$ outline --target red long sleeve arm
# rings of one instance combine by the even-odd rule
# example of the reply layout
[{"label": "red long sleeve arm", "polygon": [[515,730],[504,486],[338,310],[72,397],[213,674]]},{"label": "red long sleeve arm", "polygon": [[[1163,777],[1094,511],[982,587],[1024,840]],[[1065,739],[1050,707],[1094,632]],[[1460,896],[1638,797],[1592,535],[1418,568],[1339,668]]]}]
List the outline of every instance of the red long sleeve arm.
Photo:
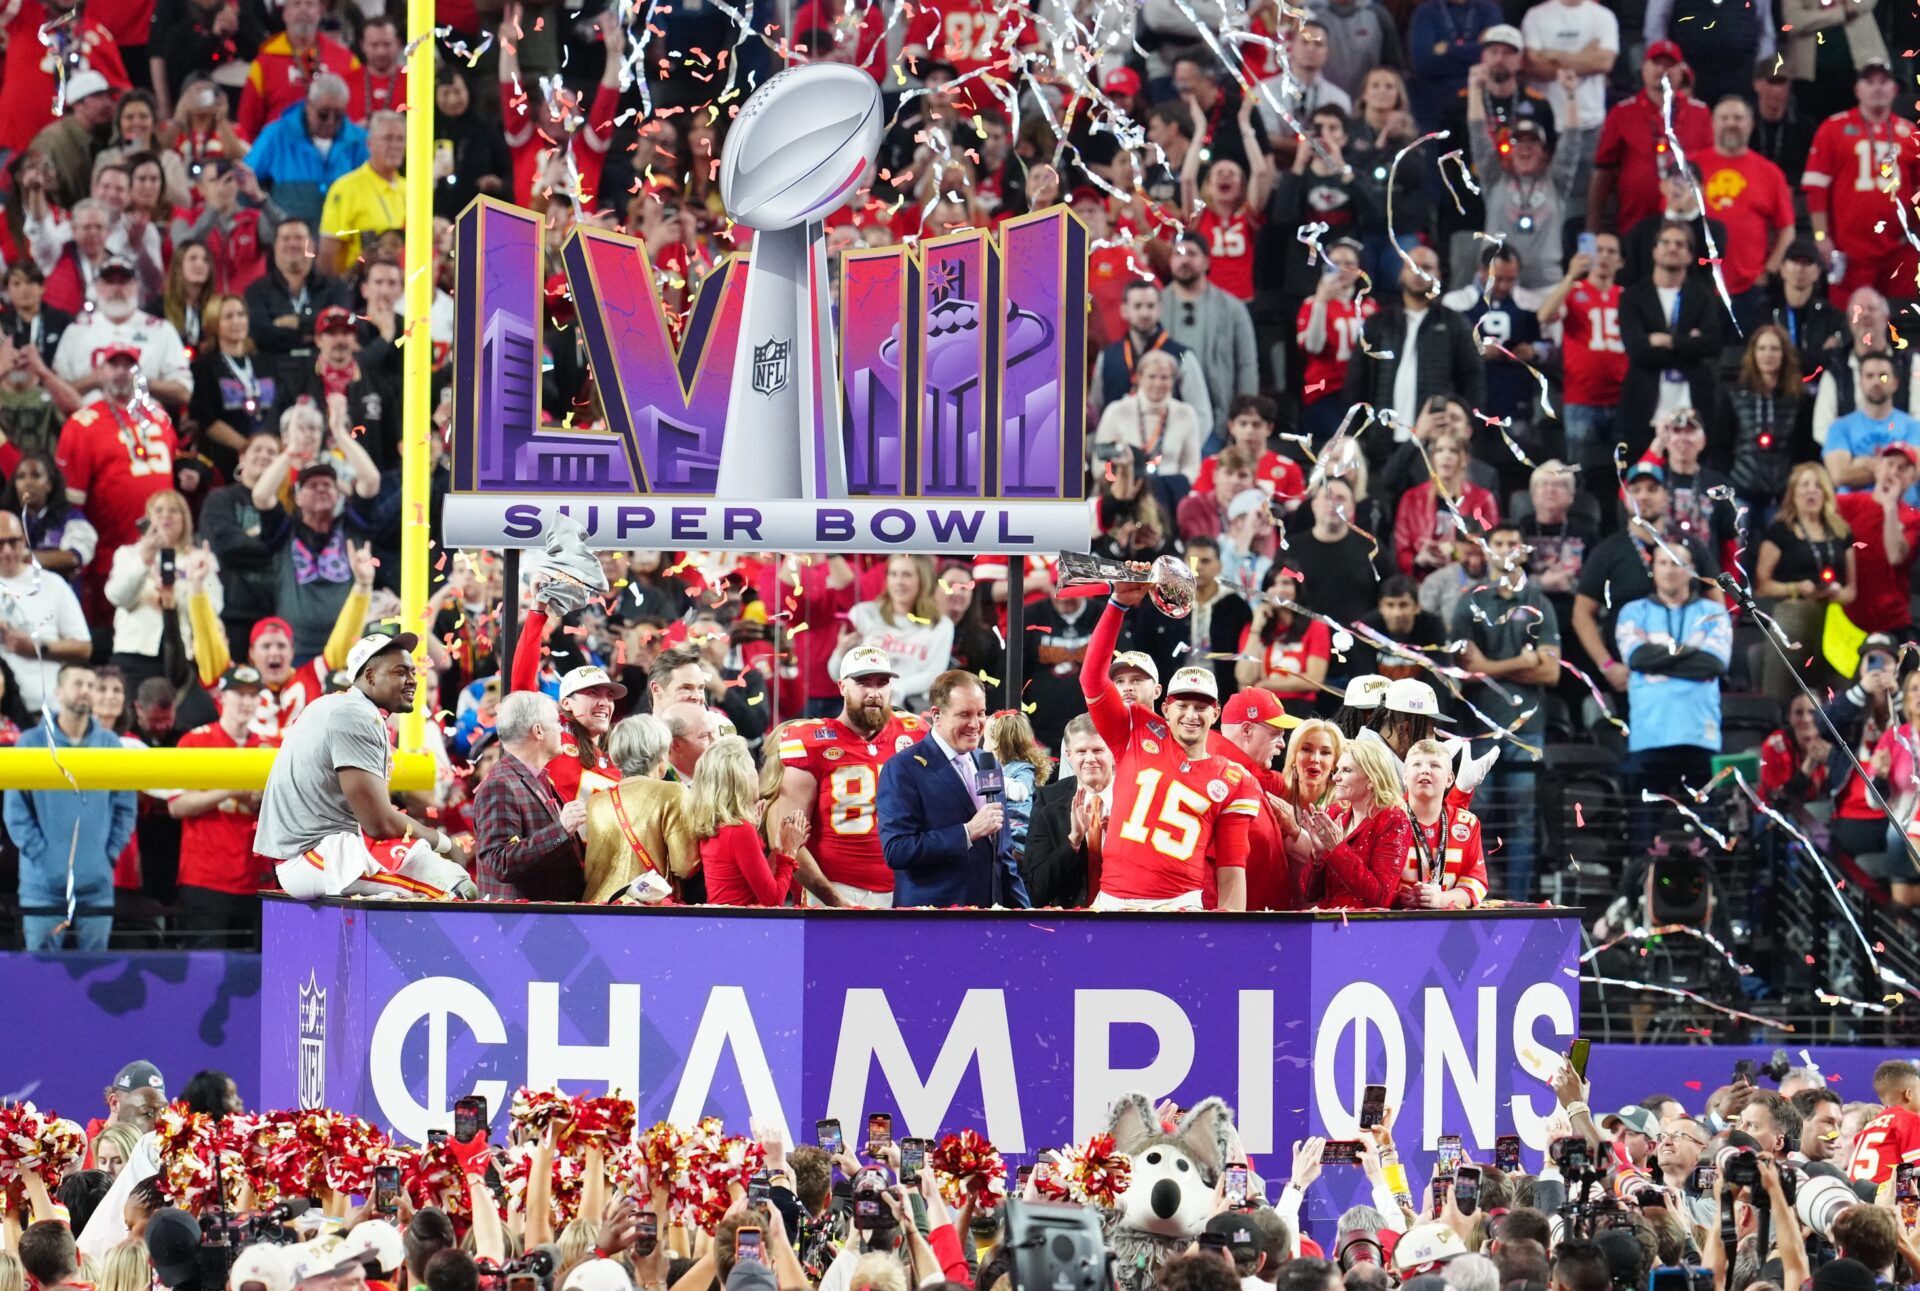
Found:
[{"label": "red long sleeve arm", "polygon": [[536,607],[530,610],[520,632],[516,638],[512,662],[509,672],[509,691],[533,691],[538,689],[538,677],[548,619],[544,611]]},{"label": "red long sleeve arm", "polygon": [[928,1242],[940,1264],[943,1275],[948,1281],[969,1288],[973,1285],[970,1269],[965,1258],[958,1234],[952,1224],[948,1223],[934,1228],[928,1235]]},{"label": "red long sleeve arm", "polygon": [[1112,660],[1125,613],[1124,608],[1110,601],[1106,607],[1091,636],[1081,671],[1082,692],[1088,703],[1088,711],[1098,733],[1118,757],[1127,746],[1131,733],[1131,717],[1127,705],[1110,679]]}]

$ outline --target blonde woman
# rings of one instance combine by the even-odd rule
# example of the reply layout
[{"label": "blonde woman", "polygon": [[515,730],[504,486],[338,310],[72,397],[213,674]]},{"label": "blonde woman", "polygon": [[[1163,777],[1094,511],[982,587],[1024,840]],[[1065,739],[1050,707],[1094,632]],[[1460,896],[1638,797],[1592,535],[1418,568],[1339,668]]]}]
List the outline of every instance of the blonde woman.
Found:
[{"label": "blonde woman", "polygon": [[1037,741],[1030,719],[1020,710],[1003,710],[989,716],[984,745],[1003,765],[1005,781],[1005,799],[1016,859],[1023,857],[1034,797],[1052,778],[1053,761]]},{"label": "blonde woman", "polygon": [[1316,808],[1308,812],[1303,823],[1313,845],[1313,860],[1305,875],[1304,892],[1314,906],[1326,909],[1380,909],[1390,906],[1406,862],[1412,835],[1398,769],[1386,746],[1367,740],[1346,742],[1333,774],[1333,802],[1331,810]]},{"label": "blonde woman", "polygon": [[[1852,530],[1838,512],[1834,485],[1824,464],[1809,461],[1792,469],[1780,510],[1760,541],[1752,586],[1758,596],[1774,600],[1769,610],[1795,648],[1790,651],[1793,665],[1816,690],[1831,682],[1819,648],[1829,605],[1850,605],[1858,594]],[[1771,647],[1763,653],[1762,690],[1771,698],[1783,702],[1799,691],[1785,661]]]},{"label": "blonde woman", "polygon": [[840,658],[852,647],[865,644],[885,651],[896,674],[892,697],[897,706],[918,711],[925,708],[932,683],[948,667],[952,649],[953,621],[940,611],[934,597],[936,582],[932,561],[924,556],[896,554],[887,563],[885,588],[877,598],[854,605],[832,656],[836,676]]},{"label": "blonde woman", "polygon": [[[103,1128],[94,1141],[93,1150],[97,1168],[116,1178],[130,1157],[139,1137],[139,1132],[132,1125],[122,1122],[115,1122]],[[96,706],[95,715],[98,720],[101,714]]]},{"label": "blonde woman", "polygon": [[[161,656],[168,614],[177,612],[176,587],[187,582],[204,587],[216,618],[225,604],[213,554],[195,545],[193,516],[183,495],[169,488],[150,496],[145,507],[142,536],[137,542],[120,547],[115,553],[104,590],[107,599],[115,608],[112,662],[123,670],[128,691],[137,694],[141,682],[165,673]],[[182,623],[182,648],[189,659],[193,657],[191,635]]]},{"label": "blonde woman", "polygon": [[153,1284],[153,1269],[143,1241],[128,1239],[120,1242],[109,1249],[102,1260],[96,1291],[151,1291]]},{"label": "blonde woman", "polygon": [[796,811],[782,817],[775,828],[776,841],[770,858],[758,828],[765,806],[760,794],[760,779],[745,739],[729,735],[715,742],[699,759],[692,782],[688,808],[689,824],[698,843],[709,904],[736,906],[782,906],[797,864],[797,854],[807,841],[806,815]]},{"label": "blonde woman", "polygon": [[1189,482],[1199,475],[1204,437],[1195,407],[1173,396],[1180,374],[1179,361],[1161,349],[1142,354],[1135,365],[1133,392],[1105,407],[1091,444],[1118,443],[1143,450],[1158,476],[1179,476]]}]

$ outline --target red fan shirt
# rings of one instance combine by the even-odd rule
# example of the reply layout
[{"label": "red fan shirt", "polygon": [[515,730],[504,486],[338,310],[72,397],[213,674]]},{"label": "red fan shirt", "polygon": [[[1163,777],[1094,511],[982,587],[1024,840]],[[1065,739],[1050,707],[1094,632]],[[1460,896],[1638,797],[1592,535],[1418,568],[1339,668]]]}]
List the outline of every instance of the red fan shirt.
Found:
[{"label": "red fan shirt", "polygon": [[1572,286],[1565,300],[1563,323],[1564,400],[1568,404],[1597,407],[1617,407],[1628,366],[1619,324],[1619,304],[1623,290],[1617,283],[1603,288],[1584,278]]},{"label": "red fan shirt", "polygon": [[1222,217],[1209,206],[1202,210],[1193,223],[1194,230],[1208,245],[1211,256],[1210,281],[1242,301],[1251,301],[1253,296],[1255,238],[1262,221],[1260,216],[1244,205],[1229,216]]},{"label": "red fan shirt", "polygon": [[904,47],[925,47],[931,59],[952,64],[961,78],[985,70],[987,75],[966,82],[951,91],[964,116],[984,110],[1005,112],[986,80],[991,76],[1010,80],[1012,51],[1034,45],[1037,39],[1031,24],[1018,7],[1001,5],[989,0],[931,0],[919,6],[905,33]]},{"label": "red fan shirt", "polygon": [[[1378,312],[1378,304],[1370,296],[1355,301],[1335,300],[1327,302],[1325,337],[1321,346],[1314,350],[1303,349],[1306,358],[1301,393],[1303,403],[1310,405],[1341,394],[1351,358],[1355,351],[1364,321]],[[1296,336],[1304,336],[1314,301],[1308,300],[1301,305],[1296,322]]]},{"label": "red fan shirt", "polygon": [[[582,795],[583,781],[589,776],[616,783],[624,777],[602,746],[597,746],[586,740],[568,720],[562,737],[561,750],[547,765],[544,772],[563,804]],[[589,790],[596,786],[590,781],[586,783]]]},{"label": "red fan shirt", "polygon": [[[1298,463],[1291,459],[1271,450],[1265,450],[1255,471],[1255,484],[1272,496],[1287,499],[1303,497],[1306,490],[1305,478]],[[1212,491],[1217,457],[1207,457],[1204,461],[1189,494],[1204,496]]]},{"label": "red fan shirt", "polygon": [[70,489],[85,493],[84,511],[98,532],[99,543],[93,569],[96,579],[104,579],[117,548],[139,541],[139,523],[151,495],[173,488],[173,465],[179,442],[170,418],[157,405],[148,403],[131,412],[102,398],[77,411],[62,427],[55,454]]},{"label": "red fan shirt", "polygon": [[[0,77],[0,148],[15,151],[27,149],[37,132],[55,120],[57,53],[39,37],[48,13],[41,0],[22,0],[4,31],[6,50]],[[68,29],[67,48],[78,42],[80,63],[101,74],[115,90],[126,90],[131,84],[114,35],[109,26],[91,13],[85,13]]]},{"label": "red fan shirt", "polygon": [[1869,1122],[1862,1130],[1855,1143],[1853,1156],[1848,1166],[1849,1177],[1855,1181],[1868,1181],[1877,1185],[1885,1183],[1897,1165],[1920,1160],[1920,1115],[1903,1108],[1890,1108]]},{"label": "red fan shirt", "polygon": [[[179,884],[237,895],[250,895],[271,883],[272,863],[254,854],[253,845],[257,822],[257,810],[230,796],[212,811],[181,820]],[[218,749],[264,747],[277,742],[263,739],[250,730],[244,744],[238,744],[216,723],[198,727],[182,736],[177,747]]]},{"label": "red fan shirt", "polygon": [[[1251,650],[1257,651],[1266,676],[1294,674],[1304,677],[1309,662],[1314,659],[1331,660],[1331,631],[1324,622],[1313,620],[1308,623],[1304,632],[1296,635],[1291,630],[1264,645],[1252,639],[1252,628],[1244,629],[1238,649],[1243,656]],[[1312,684],[1301,681],[1294,690],[1275,690],[1277,697],[1287,702],[1312,702],[1318,695]]]},{"label": "red fan shirt", "polygon": [[1487,878],[1480,822],[1474,813],[1463,808],[1452,808],[1444,804],[1439,818],[1429,826],[1412,819],[1406,865],[1402,873],[1398,905],[1412,906],[1411,889],[1438,871],[1437,883],[1444,890],[1462,889],[1469,893],[1472,907],[1480,905],[1487,897]]},{"label": "red fan shirt", "polygon": [[278,741],[303,712],[306,705],[326,693],[326,664],[323,655],[317,655],[294,671],[277,692],[263,687],[259,695],[259,707],[249,727],[250,734],[263,742]]},{"label": "red fan shirt", "polygon": [[797,722],[787,728],[778,750],[783,764],[814,776],[817,787],[809,821],[808,848],[824,876],[833,882],[872,892],[892,892],[895,878],[883,855],[877,823],[876,800],[879,769],[888,758],[911,747],[926,735],[928,727],[913,714],[897,712],[877,736],[869,740],[837,717]]},{"label": "red fan shirt", "polygon": [[1857,107],[1827,118],[1816,131],[1801,180],[1810,212],[1827,212],[1829,235],[1834,246],[1847,255],[1880,255],[1895,252],[1906,244],[1894,207],[1895,201],[1911,202],[1920,172],[1920,134],[1910,122],[1892,115],[1878,124],[1869,123]]}]

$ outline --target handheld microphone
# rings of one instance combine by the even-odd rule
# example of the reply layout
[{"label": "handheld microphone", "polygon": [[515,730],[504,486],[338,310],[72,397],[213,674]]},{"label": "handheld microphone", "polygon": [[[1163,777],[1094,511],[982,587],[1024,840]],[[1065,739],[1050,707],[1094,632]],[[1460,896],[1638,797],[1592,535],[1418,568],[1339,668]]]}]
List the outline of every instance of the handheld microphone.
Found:
[{"label": "handheld microphone", "polygon": [[1744,608],[1751,608],[1752,598],[1749,592],[1741,586],[1732,574],[1724,572],[1717,576],[1715,581],[1730,601]]},{"label": "handheld microphone", "polygon": [[983,800],[998,801],[1004,794],[1004,771],[994,754],[983,749],[975,749],[973,756],[976,773],[976,788]]}]

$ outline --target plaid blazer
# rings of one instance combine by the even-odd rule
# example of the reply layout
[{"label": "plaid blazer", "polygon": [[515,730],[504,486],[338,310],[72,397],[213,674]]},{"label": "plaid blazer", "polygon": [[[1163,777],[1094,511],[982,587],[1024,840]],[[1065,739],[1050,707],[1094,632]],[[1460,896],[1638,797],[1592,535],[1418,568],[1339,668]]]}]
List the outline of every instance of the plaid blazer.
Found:
[{"label": "plaid blazer", "polygon": [[476,882],[484,899],[579,902],[584,892],[583,860],[579,842],[559,821],[560,800],[543,775],[505,751],[495,769],[480,785],[473,800],[476,844]]}]

